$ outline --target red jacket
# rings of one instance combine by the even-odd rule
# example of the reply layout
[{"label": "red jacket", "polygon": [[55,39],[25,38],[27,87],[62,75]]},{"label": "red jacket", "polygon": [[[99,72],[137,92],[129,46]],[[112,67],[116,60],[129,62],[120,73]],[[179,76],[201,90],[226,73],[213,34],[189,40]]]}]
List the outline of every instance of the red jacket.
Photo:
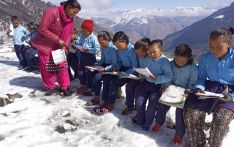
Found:
[{"label": "red jacket", "polygon": [[[59,46],[58,45],[59,40],[62,33],[64,24],[60,18],[59,11],[58,7],[50,7],[52,8],[48,8],[44,13],[41,19],[38,32],[35,38],[32,42],[32,45],[41,52],[48,55],[51,51],[58,49]],[[66,38],[62,40],[69,46],[71,40],[71,36],[73,32],[74,27],[70,30],[69,36],[66,36]]]}]

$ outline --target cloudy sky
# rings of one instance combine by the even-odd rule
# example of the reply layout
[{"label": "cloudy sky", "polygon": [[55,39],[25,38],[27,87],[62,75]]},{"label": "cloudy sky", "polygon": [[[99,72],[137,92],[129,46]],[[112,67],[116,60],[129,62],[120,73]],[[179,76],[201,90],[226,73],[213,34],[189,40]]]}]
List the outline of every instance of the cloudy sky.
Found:
[{"label": "cloudy sky", "polygon": [[[151,9],[156,8],[161,8],[168,9],[178,7],[204,7],[207,9],[219,9],[228,5],[234,2],[234,0],[79,0],[80,3],[82,7],[82,10],[79,15],[84,17],[95,16],[110,16],[112,12],[140,8],[147,8]],[[49,1],[55,4],[58,4],[65,0],[46,0],[44,1]]]}]

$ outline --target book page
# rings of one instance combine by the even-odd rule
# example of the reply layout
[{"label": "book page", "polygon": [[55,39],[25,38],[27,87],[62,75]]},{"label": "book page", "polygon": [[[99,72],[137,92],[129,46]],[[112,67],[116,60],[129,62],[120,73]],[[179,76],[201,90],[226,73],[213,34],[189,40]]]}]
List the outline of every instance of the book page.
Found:
[{"label": "book page", "polygon": [[160,98],[160,100],[168,103],[182,103],[180,102],[184,101],[185,96],[186,98],[185,92],[184,94],[185,89],[181,87],[173,85],[170,85],[162,94]]},{"label": "book page", "polygon": [[139,80],[140,78],[132,74],[128,74],[124,72],[122,72],[119,74],[119,78],[126,78],[130,79]]},{"label": "book page", "polygon": [[117,76],[120,74],[117,72],[103,72],[103,74],[107,74]]},{"label": "book page", "polygon": [[213,93],[214,92],[205,91],[205,93],[195,93],[195,96],[196,94],[199,98],[200,99],[205,99],[212,98],[216,98],[225,97],[221,94]]},{"label": "book page", "polygon": [[102,66],[85,66],[86,68],[93,72],[93,71],[97,70]]},{"label": "book page", "polygon": [[55,64],[58,64],[63,62],[66,61],[66,57],[65,53],[62,49],[58,49],[54,51],[52,51],[52,57]]},{"label": "book page", "polygon": [[153,75],[149,70],[147,67],[145,68],[135,68],[134,70],[138,72],[138,73],[147,77],[150,78],[150,76],[154,76]]},{"label": "book page", "polygon": [[84,52],[84,50],[82,46],[81,45],[77,45],[73,43],[72,46],[73,48],[81,52]]}]

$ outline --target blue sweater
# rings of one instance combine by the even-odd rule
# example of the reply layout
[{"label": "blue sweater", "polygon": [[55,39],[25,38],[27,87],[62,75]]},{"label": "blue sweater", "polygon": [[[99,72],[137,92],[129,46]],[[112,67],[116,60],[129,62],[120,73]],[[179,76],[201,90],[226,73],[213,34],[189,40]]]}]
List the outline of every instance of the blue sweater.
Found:
[{"label": "blue sweater", "polygon": [[13,43],[16,45],[22,45],[26,37],[29,33],[26,28],[21,25],[20,25],[16,28],[14,28],[13,39]]},{"label": "blue sweater", "polygon": [[121,67],[121,70],[127,73],[128,74],[132,74],[137,72],[134,71],[134,67],[138,67],[138,58],[135,52],[135,50],[133,44],[129,43],[127,47],[128,48],[126,48],[122,50],[118,50],[118,67]]},{"label": "blue sweater", "polygon": [[[198,79],[196,83],[196,88],[199,88],[203,90],[205,89],[205,82],[208,78],[211,81],[215,81],[221,83],[221,84],[225,84],[234,85],[234,50],[231,48],[230,48],[226,56],[221,60],[217,59],[211,52],[205,53],[207,54],[202,55],[199,63],[199,72]],[[234,93],[230,93],[233,99],[234,101]]]},{"label": "blue sweater", "polygon": [[147,56],[142,58],[140,57],[138,57],[139,63],[139,67],[141,68],[145,68],[146,66],[147,57],[148,58],[150,57]]},{"label": "blue sweater", "polygon": [[161,55],[158,59],[154,60],[151,58],[147,58],[146,65],[146,66],[150,71],[151,73],[157,77],[156,80],[153,80],[149,78],[146,78],[147,81],[155,84],[165,84],[172,81],[173,77],[173,74],[171,64],[169,60],[163,55]]},{"label": "blue sweater", "polygon": [[192,90],[193,89],[198,77],[198,68],[196,64],[194,63],[187,65],[183,67],[178,67],[175,63],[174,59],[173,61],[171,61],[172,68],[173,72],[173,84],[179,86],[183,87],[183,88]]},{"label": "blue sweater", "polygon": [[[115,68],[117,67],[117,50],[115,46],[114,46],[112,42],[109,42],[108,46],[105,48],[101,49],[101,59],[98,63],[99,66],[103,66],[103,65],[107,67],[105,67],[105,71],[111,71]],[[106,66],[107,64],[109,66]]]},{"label": "blue sweater", "polygon": [[92,33],[86,38],[82,35],[80,36],[76,42],[76,44],[80,45],[84,48],[88,49],[88,53],[95,54],[100,50],[100,45],[96,36]]}]

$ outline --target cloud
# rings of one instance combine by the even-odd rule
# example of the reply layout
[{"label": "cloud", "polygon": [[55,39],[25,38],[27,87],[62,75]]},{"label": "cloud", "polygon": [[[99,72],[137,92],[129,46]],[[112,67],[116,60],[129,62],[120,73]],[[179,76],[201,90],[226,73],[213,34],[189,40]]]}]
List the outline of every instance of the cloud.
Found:
[{"label": "cloud", "polygon": [[81,17],[85,17],[102,16],[108,16],[109,14],[110,9],[113,5],[114,4],[113,0],[80,0],[80,3],[82,7],[82,12],[81,10],[80,15]]},{"label": "cloud", "polygon": [[225,7],[229,5],[234,1],[232,0],[208,0],[206,6],[208,9],[219,9]]},{"label": "cloud", "polygon": [[[85,18],[89,17],[100,16],[109,16],[111,12],[110,10],[113,6],[114,5],[114,1],[112,0],[79,0],[79,2],[81,5],[82,9],[78,15]],[[61,2],[66,0],[43,0],[47,2],[49,1],[50,2],[58,5]]]}]

